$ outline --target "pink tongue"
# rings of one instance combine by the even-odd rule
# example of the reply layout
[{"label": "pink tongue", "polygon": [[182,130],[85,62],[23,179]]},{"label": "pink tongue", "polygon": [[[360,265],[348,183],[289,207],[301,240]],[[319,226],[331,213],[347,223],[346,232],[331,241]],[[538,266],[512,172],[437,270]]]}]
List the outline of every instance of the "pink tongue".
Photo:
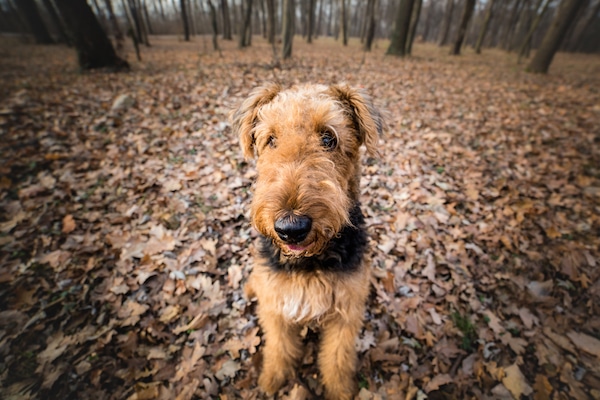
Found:
[{"label": "pink tongue", "polygon": [[289,244],[288,247],[290,250],[297,251],[301,251],[307,248],[305,246],[301,246],[297,245]]}]

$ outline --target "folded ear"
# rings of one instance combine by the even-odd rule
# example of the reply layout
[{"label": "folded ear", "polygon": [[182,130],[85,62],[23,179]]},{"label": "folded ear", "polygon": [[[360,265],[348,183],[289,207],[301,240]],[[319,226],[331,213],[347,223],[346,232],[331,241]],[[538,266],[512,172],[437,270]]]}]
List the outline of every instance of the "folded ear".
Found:
[{"label": "folded ear", "polygon": [[231,116],[231,120],[233,129],[239,136],[240,142],[245,159],[249,159],[254,157],[254,146],[255,142],[254,135],[254,129],[257,120],[260,107],[270,102],[281,90],[280,84],[270,84],[268,85],[256,88],[251,92],[249,96],[235,112]]},{"label": "folded ear", "polygon": [[342,104],[346,109],[349,116],[352,120],[359,137],[360,144],[364,144],[369,154],[375,156],[379,154],[377,146],[378,142],[378,136],[382,134],[384,129],[385,123],[380,113],[374,106],[370,97],[362,91],[356,90],[345,84],[340,85],[332,85],[329,89],[330,94]]}]

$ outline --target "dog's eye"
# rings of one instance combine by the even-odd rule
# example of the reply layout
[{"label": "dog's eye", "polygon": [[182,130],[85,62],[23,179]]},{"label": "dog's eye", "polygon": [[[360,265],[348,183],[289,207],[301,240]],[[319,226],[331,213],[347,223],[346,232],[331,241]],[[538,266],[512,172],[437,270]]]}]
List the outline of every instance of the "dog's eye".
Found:
[{"label": "dog's eye", "polygon": [[324,148],[328,150],[334,150],[337,145],[337,139],[334,133],[328,130],[326,130],[321,133],[321,142]]},{"label": "dog's eye", "polygon": [[267,144],[270,148],[275,148],[276,146],[276,140],[275,136],[271,135],[268,139]]}]

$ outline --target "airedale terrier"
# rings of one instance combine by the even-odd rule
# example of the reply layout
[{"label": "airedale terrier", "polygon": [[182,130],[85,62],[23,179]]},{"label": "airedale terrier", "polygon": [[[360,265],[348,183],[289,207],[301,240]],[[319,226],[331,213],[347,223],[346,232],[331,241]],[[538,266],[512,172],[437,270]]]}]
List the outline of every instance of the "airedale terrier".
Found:
[{"label": "airedale terrier", "polygon": [[258,385],[268,394],[273,394],[290,378],[303,354],[300,331],[304,325],[318,326],[322,333],[318,361],[326,397],[330,399],[350,399],[356,391],[355,376],[357,365],[355,341],[361,327],[370,285],[370,271],[366,261],[367,239],[359,202],[360,158],[359,146],[364,145],[369,154],[376,155],[378,138],[384,122],[368,96],[345,85],[305,85],[283,90],[278,84],[255,89],[232,116],[233,129],[239,133],[242,149],[247,159],[256,156],[258,174],[251,209],[252,223],[261,235],[255,254],[255,263],[245,288],[248,297],[256,297],[258,301],[257,312],[264,336],[264,359]]}]

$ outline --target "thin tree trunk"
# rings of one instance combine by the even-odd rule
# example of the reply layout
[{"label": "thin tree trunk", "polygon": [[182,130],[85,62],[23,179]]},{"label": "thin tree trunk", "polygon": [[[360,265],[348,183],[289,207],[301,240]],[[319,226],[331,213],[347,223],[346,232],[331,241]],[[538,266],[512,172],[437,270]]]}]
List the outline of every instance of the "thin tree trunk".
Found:
[{"label": "thin tree trunk", "polygon": [[252,12],[252,0],[246,0],[242,2],[242,8],[245,2],[245,6],[242,11],[243,15],[241,23],[239,39],[239,45],[238,43],[239,48],[243,48],[249,46],[249,36],[251,36],[251,32],[250,28]]},{"label": "thin tree trunk", "polygon": [[118,43],[122,42],[124,39],[123,34],[119,26],[116,16],[115,16],[112,4],[112,0],[105,0],[105,4],[108,11],[109,20],[110,20],[112,26],[115,33],[115,36]]},{"label": "thin tree trunk", "polygon": [[268,22],[267,27],[268,31],[267,36],[268,41],[271,45],[275,43],[276,23],[276,18],[275,5],[274,0],[266,0],[267,6]]},{"label": "thin tree trunk", "polygon": [[231,21],[228,3],[228,0],[221,0],[221,7],[223,22],[223,39],[228,40],[232,40],[232,34]]},{"label": "thin tree trunk", "polygon": [[190,33],[189,22],[187,14],[186,5],[186,1],[184,0],[180,0],[181,14],[184,30],[184,40],[186,41],[190,41]]},{"label": "thin tree trunk", "polygon": [[121,0],[122,6],[125,13],[128,24],[127,35],[131,37],[135,49],[137,60],[141,62],[141,56],[139,47],[140,39],[137,35],[135,27],[135,23],[129,6],[126,4],[125,0]]},{"label": "thin tree trunk", "polygon": [[282,59],[289,59],[292,55],[292,49],[294,32],[295,18],[295,9],[294,0],[283,0],[282,25]]},{"label": "thin tree trunk", "polygon": [[165,14],[163,5],[162,0],[157,0],[159,6],[160,12],[161,17],[163,21],[166,21],[166,16]]},{"label": "thin tree trunk", "polygon": [[510,45],[511,39],[514,32],[520,9],[523,2],[522,0],[516,0],[508,20],[508,24],[506,24],[506,30],[501,46],[504,50],[508,50]]},{"label": "thin tree trunk", "polygon": [[525,54],[525,51],[530,45],[531,40],[535,31],[539,25],[541,21],[551,2],[551,0],[545,0],[541,10],[536,10],[536,16],[529,30],[522,43],[520,49],[519,47],[518,63],[520,63],[521,59]]},{"label": "thin tree trunk", "polygon": [[551,25],[546,33],[542,42],[536,53],[527,67],[525,71],[537,73],[547,73],[554,56],[560,45],[569,27],[573,22],[579,8],[584,4],[584,0],[563,0],[557,12]]},{"label": "thin tree trunk", "polygon": [[417,26],[420,16],[422,5],[422,0],[415,0],[415,5],[413,6],[413,10],[410,23],[406,45],[406,55],[410,55],[412,51],[412,45],[415,38],[416,30]]},{"label": "thin tree trunk", "polygon": [[340,27],[341,31],[340,32],[342,36],[342,42],[344,46],[347,46],[348,42],[348,32],[346,6],[346,0],[339,0],[340,2]]},{"label": "thin tree trunk", "polygon": [[490,0],[488,4],[486,12],[482,26],[475,46],[475,53],[480,55],[482,45],[489,26],[490,21],[492,17],[493,13],[494,0]]},{"label": "thin tree trunk", "polygon": [[213,49],[219,51],[220,53],[220,48],[218,42],[218,32],[217,13],[216,9],[211,0],[207,0],[210,12],[212,30],[213,30],[212,42],[213,44]]},{"label": "thin tree trunk", "polygon": [[314,12],[315,0],[308,0],[308,20],[307,43],[312,43],[313,32],[314,30]]},{"label": "thin tree trunk", "polygon": [[128,63],[117,56],[112,44],[103,30],[92,10],[85,0],[55,0],[54,3],[63,19],[77,51],[79,64],[82,69],[107,68],[118,70],[129,69]]},{"label": "thin tree trunk", "polygon": [[461,20],[455,41],[450,53],[450,54],[455,55],[460,55],[460,50],[464,39],[468,24],[472,16],[475,5],[475,0],[466,0],[462,15]]},{"label": "thin tree trunk", "polygon": [[402,0],[398,9],[396,18],[394,31],[393,31],[390,44],[387,50],[386,54],[402,57],[406,56],[406,46],[409,28],[414,2],[414,0]]},{"label": "thin tree trunk", "polygon": [[591,12],[588,13],[586,18],[578,25],[570,41],[569,45],[569,51],[579,51],[582,46],[582,38],[587,29],[600,11],[600,0],[598,0],[595,5]]},{"label": "thin tree trunk", "polygon": [[454,6],[454,0],[446,0],[447,2],[446,9],[444,14],[444,18],[442,27],[440,31],[439,46],[443,46],[447,44],[451,23],[452,19],[452,15]]},{"label": "thin tree trunk", "polygon": [[371,51],[372,43],[374,38],[375,30],[375,12],[376,0],[368,0],[367,9],[367,24],[365,41],[364,48],[365,51]]},{"label": "thin tree trunk", "polygon": [[36,4],[34,0],[18,0],[16,3],[17,8],[19,9],[28,24],[37,44],[54,44],[54,42],[42,19]]},{"label": "thin tree trunk", "polygon": [[333,32],[333,28],[332,24],[333,18],[333,0],[329,0],[329,10],[327,26],[327,36],[332,36]]},{"label": "thin tree trunk", "polygon": [[315,32],[314,37],[317,38],[321,35],[321,25],[323,13],[323,6],[324,0],[319,0],[319,6],[318,17]]},{"label": "thin tree trunk", "polygon": [[427,41],[429,34],[431,23],[432,15],[434,10],[433,1],[430,1],[426,4],[428,4],[426,16],[425,23],[423,31],[423,41]]},{"label": "thin tree trunk", "polygon": [[44,7],[45,7],[53,23],[56,28],[59,35],[59,42],[69,44],[71,43],[66,32],[63,22],[57,12],[54,6],[50,0],[43,0]]}]

